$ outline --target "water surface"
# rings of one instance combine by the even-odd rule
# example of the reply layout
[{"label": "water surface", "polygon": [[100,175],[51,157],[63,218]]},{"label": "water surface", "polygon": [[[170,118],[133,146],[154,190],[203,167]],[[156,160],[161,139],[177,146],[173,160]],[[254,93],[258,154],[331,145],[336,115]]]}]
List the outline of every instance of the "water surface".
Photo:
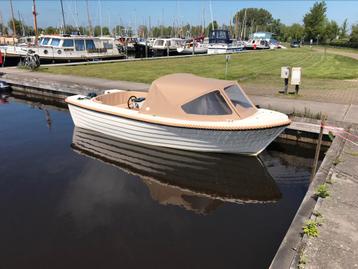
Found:
[{"label": "water surface", "polygon": [[293,218],[306,191],[314,149],[274,143],[256,159],[231,155],[194,153],[134,145],[81,129],[75,129],[67,110],[18,99],[9,99],[8,103],[0,103],[0,219],[0,268],[213,268],[264,268],[268,267]]}]

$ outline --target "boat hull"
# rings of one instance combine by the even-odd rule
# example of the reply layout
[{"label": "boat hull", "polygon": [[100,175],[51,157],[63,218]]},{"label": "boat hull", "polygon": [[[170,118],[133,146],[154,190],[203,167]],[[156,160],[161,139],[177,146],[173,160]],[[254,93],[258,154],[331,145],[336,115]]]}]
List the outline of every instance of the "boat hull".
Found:
[{"label": "boat hull", "polygon": [[207,51],[208,54],[219,54],[236,53],[241,52],[243,49],[243,47],[223,47],[217,46],[219,47],[209,47]]},{"label": "boat hull", "polygon": [[71,115],[75,125],[78,127],[95,131],[115,137],[133,142],[156,146],[202,152],[215,152],[230,153],[248,155],[257,155],[262,151],[285,129],[286,125],[269,128],[246,130],[219,130],[177,127],[151,123],[135,120],[100,112],[94,111],[74,105],[68,104]]}]

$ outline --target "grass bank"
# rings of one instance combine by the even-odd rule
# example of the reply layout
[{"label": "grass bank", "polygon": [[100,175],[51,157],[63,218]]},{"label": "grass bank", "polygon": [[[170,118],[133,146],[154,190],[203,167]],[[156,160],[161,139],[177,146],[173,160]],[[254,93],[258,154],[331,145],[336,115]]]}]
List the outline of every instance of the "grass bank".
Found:
[{"label": "grass bank", "polygon": [[[357,60],[339,55],[326,54],[305,48],[293,49],[242,53],[231,55],[228,72],[227,79],[242,81],[248,80],[274,78],[280,81],[280,70],[281,66],[298,66],[303,68],[303,78],[308,79],[353,79],[358,78],[358,67]],[[93,77],[115,80],[122,80],[148,83],[161,76],[166,74],[183,72],[196,74],[206,77],[225,79],[225,55],[208,56],[183,58],[174,58],[145,61],[107,63],[91,65],[63,66],[41,68],[40,71],[59,74],[64,74]]]}]

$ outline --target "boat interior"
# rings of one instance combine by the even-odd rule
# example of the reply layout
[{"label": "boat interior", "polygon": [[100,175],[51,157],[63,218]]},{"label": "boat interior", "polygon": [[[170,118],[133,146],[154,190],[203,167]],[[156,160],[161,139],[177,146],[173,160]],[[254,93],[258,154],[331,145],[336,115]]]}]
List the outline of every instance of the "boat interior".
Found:
[{"label": "boat interior", "polygon": [[148,93],[147,92],[137,91],[114,91],[116,92],[111,92],[107,94],[100,95],[92,99],[96,102],[106,105],[113,106],[121,108],[126,108],[130,109],[139,110],[139,109],[144,102],[146,97]]}]

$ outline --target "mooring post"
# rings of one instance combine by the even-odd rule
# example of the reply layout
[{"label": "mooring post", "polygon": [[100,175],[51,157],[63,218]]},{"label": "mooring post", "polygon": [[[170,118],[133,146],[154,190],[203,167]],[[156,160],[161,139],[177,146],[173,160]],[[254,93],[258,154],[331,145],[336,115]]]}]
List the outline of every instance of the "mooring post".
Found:
[{"label": "mooring post", "polygon": [[299,89],[299,85],[295,85],[295,94],[298,95]]},{"label": "mooring post", "polygon": [[311,176],[310,181],[311,183],[317,171],[318,162],[319,158],[320,150],[322,141],[323,133],[326,117],[325,115],[321,115],[321,118],[320,131],[317,143],[315,155],[313,164]]},{"label": "mooring post", "polygon": [[227,77],[228,67],[228,63],[231,57],[230,55],[226,55],[225,57],[226,61],[225,72],[225,80]]},{"label": "mooring post", "polygon": [[147,39],[146,37],[145,44],[145,58],[148,58],[148,48],[147,43]]}]

